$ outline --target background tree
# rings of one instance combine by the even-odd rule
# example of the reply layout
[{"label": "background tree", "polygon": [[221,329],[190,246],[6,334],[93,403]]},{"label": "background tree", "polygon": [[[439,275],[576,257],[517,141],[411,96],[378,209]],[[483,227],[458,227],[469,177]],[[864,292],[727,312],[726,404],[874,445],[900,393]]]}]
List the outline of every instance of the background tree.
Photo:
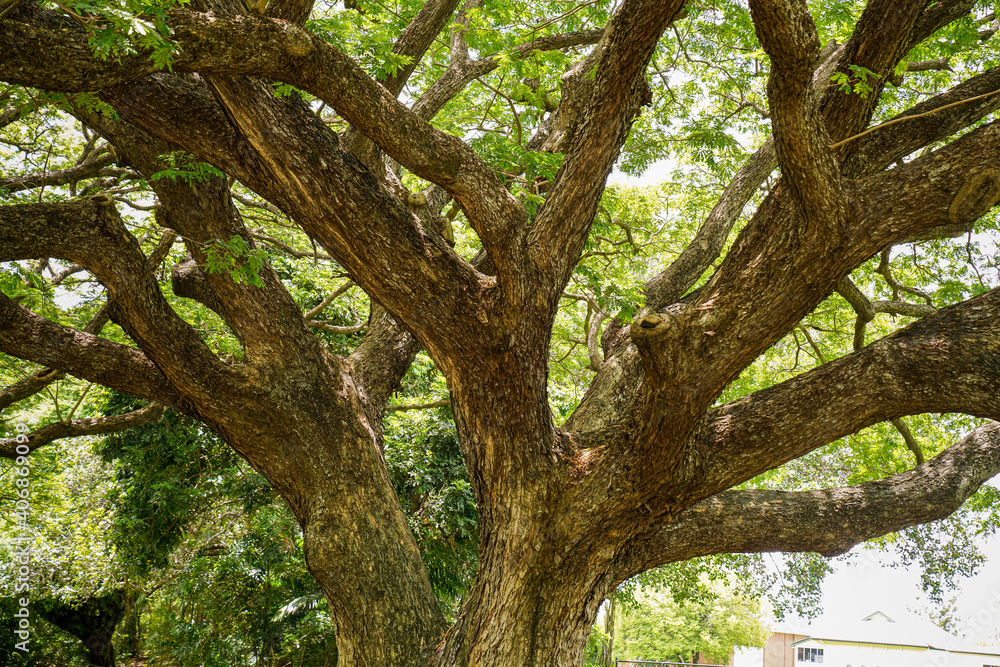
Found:
[{"label": "background tree", "polygon": [[[330,605],[341,662],[350,665],[546,665],[579,663],[599,605],[622,582],[654,567],[710,554],[771,551],[841,553],[860,541],[949,515],[1000,469],[1000,434],[998,397],[996,265],[985,248],[1000,190],[994,157],[1000,132],[991,116],[1000,104],[990,8],[959,0],[809,6],[801,0],[695,5],[647,0],[573,4],[432,0],[422,5],[355,2],[345,11],[300,0],[191,2],[11,2],[0,8],[0,79],[9,83],[4,99],[8,205],[0,207],[0,351],[44,368],[14,364],[0,406],[31,400],[66,374],[152,401],[149,406],[107,418],[68,410],[32,433],[31,449],[70,435],[106,433],[156,419],[162,404],[201,422],[249,462],[286,501],[302,532],[304,560]],[[478,517],[476,576],[453,619],[443,606],[387,464],[384,416],[419,348],[442,374]],[[636,172],[668,153],[685,163],[659,193],[626,193],[605,185],[615,163]],[[356,287],[371,300],[366,312],[336,299]]]},{"label": "background tree", "polygon": [[759,603],[735,594],[723,586],[715,586],[712,595],[699,600],[675,601],[669,590],[660,591],[639,589],[632,603],[617,618],[615,655],[620,659],[676,661],[689,663],[708,662],[727,665],[735,647],[763,647],[769,633]]},{"label": "background tree", "polygon": [[[193,420],[168,410],[158,420],[103,438],[69,439],[63,447],[43,449],[35,461],[32,513],[57,525],[36,527],[41,539],[34,544],[33,612],[39,624],[31,665],[115,665],[132,659],[167,660],[179,667],[246,664],[336,665],[335,633],[320,592],[301,559],[301,535],[285,505],[276,502],[265,480],[242,463],[232,450]],[[418,419],[391,420],[386,432],[395,457],[388,463],[443,607],[451,610],[471,579],[475,561],[475,511],[454,433],[436,412],[420,411]],[[8,524],[0,525],[0,560],[4,578],[3,600],[14,602],[15,565],[7,539],[18,533]],[[135,400],[117,393],[88,392],[106,418],[135,410]],[[12,644],[0,646],[0,665],[21,661]],[[4,628],[16,623],[13,605],[0,608]],[[414,378],[410,392],[432,389]],[[17,487],[2,487],[2,497],[13,499]],[[96,617],[113,605],[115,614]],[[73,637],[61,636],[52,623]]]},{"label": "background tree", "polygon": [[[99,440],[92,438],[69,440],[64,447],[43,450],[33,460],[31,516],[36,520],[31,569],[31,610],[35,625],[30,665],[122,665],[121,656],[169,660],[178,665],[282,664],[324,665],[336,661],[335,638],[328,614],[318,603],[322,595],[302,562],[298,529],[284,505],[276,502],[265,481],[195,421],[168,411],[160,420]],[[16,533],[7,522],[0,529],[4,601],[17,600],[11,538]],[[114,394],[97,398],[106,416],[129,410],[130,399]],[[0,647],[0,664],[13,664],[26,660],[10,646]],[[4,478],[3,497],[10,497],[10,474]],[[73,638],[59,635],[58,627]]]},{"label": "background tree", "polygon": [[[67,662],[85,656],[89,664],[104,666],[115,665],[113,635],[127,605],[128,578],[124,567],[105,538],[114,513],[106,501],[113,481],[95,458],[80,451],[44,451],[33,459],[32,498],[35,510],[30,516],[33,538],[27,544],[11,542],[10,537],[25,538],[24,532],[14,529],[15,519],[12,512],[0,520],[0,569],[2,573],[3,629],[11,636],[11,643],[0,647],[0,662],[14,665],[14,601],[21,598],[15,588],[22,579],[18,575],[19,562],[10,557],[17,547],[29,547],[32,555],[29,583],[38,644],[47,644],[47,655],[32,657]],[[9,467],[5,467],[0,493],[6,508],[13,508],[18,488]],[[70,636],[61,636],[60,629]]]}]

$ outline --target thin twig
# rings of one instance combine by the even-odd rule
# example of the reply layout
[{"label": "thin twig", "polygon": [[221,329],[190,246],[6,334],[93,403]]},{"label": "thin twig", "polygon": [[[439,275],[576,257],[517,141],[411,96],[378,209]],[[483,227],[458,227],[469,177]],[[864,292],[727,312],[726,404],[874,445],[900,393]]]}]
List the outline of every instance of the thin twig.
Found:
[{"label": "thin twig", "polygon": [[923,113],[897,118],[872,127],[862,132],[847,138],[834,144],[828,145],[828,148],[835,149],[881,128],[890,126],[903,121],[925,117],[946,109],[995,95],[1000,94],[1000,90],[994,91],[952,103],[943,106]]},{"label": "thin twig", "polygon": [[443,399],[437,401],[421,404],[393,405],[386,406],[385,411],[405,411],[427,409],[449,406],[451,403],[450,399]]},{"label": "thin twig", "polygon": [[338,297],[350,289],[355,283],[350,280],[339,287],[318,305],[303,316],[306,321],[311,320],[333,302]]}]

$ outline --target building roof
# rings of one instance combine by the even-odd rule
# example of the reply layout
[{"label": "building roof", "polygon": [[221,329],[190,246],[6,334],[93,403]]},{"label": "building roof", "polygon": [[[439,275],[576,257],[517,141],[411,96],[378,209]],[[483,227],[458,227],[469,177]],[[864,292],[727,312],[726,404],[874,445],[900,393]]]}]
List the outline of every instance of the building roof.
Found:
[{"label": "building roof", "polygon": [[927,620],[910,615],[894,614],[892,618],[879,610],[860,619],[850,620],[822,617],[807,627],[794,630],[795,634],[807,636],[801,641],[818,640],[917,647],[973,653],[1000,657],[1000,648],[994,647],[974,646],[954,636]]}]

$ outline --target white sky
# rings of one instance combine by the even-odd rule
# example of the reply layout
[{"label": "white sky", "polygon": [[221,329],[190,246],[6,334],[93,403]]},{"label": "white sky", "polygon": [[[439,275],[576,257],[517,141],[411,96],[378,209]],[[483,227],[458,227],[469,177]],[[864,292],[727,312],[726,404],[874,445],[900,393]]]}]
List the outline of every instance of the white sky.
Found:
[{"label": "white sky", "polygon": [[[908,614],[924,616],[924,610],[932,607],[920,587],[918,568],[886,567],[878,563],[879,554],[863,551],[849,563],[836,563],[836,571],[828,577],[823,586],[823,605],[825,614],[836,617],[860,618],[878,610],[890,616]],[[962,629],[955,633],[973,644],[984,641],[1000,628],[1000,536],[994,536],[981,547],[989,559],[977,575],[962,581],[956,602],[956,616],[963,620]]]}]

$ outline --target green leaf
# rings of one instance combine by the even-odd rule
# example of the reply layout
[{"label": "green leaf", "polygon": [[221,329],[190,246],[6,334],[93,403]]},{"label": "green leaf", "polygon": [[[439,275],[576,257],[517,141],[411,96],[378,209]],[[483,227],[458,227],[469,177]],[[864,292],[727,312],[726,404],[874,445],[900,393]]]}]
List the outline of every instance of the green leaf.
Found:
[{"label": "green leaf", "polygon": [[266,264],[266,255],[263,250],[251,246],[243,237],[233,236],[227,241],[213,240],[205,244],[207,263],[206,270],[210,273],[226,273],[236,282],[240,284],[249,284],[255,287],[263,287],[263,282],[260,277],[260,272]]}]

